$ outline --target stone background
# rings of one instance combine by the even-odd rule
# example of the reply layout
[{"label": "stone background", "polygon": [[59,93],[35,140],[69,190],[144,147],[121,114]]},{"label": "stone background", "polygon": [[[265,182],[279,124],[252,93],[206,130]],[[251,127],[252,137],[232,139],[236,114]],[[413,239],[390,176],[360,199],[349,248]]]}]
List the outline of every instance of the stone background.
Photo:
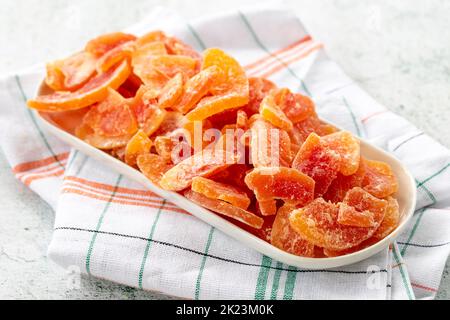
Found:
[{"label": "stone background", "polygon": [[[405,117],[446,146],[450,148],[450,58],[450,0],[292,0],[284,2],[300,16],[311,35],[324,43],[331,58],[338,62],[348,74],[376,99],[392,110]],[[62,57],[82,47],[87,40],[97,34],[121,29],[139,20],[157,5],[164,5],[177,11],[184,17],[192,18],[209,13],[218,12],[240,5],[258,3],[258,0],[191,0],[187,1],[175,0],[95,0],[0,0],[0,74],[12,72],[38,62]],[[167,299],[168,297],[95,279],[81,278],[79,285],[74,288],[66,273],[46,259],[46,249],[51,237],[54,213],[43,201],[15,180],[1,150],[0,151],[0,263],[0,299]],[[442,299],[450,298],[450,267],[447,265],[437,298]]]}]

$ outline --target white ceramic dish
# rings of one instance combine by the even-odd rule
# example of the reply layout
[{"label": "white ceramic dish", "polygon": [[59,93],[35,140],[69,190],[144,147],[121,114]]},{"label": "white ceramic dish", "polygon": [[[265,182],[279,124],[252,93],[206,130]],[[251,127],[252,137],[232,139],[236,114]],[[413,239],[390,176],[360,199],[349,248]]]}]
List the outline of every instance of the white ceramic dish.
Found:
[{"label": "white ceramic dish", "polygon": [[[416,188],[414,179],[405,167],[395,158],[381,149],[361,140],[361,153],[368,159],[383,161],[391,166],[398,179],[399,187],[396,195],[402,220],[398,227],[388,236],[370,247],[354,253],[342,256],[330,258],[310,258],[293,255],[277,248],[226,220],[219,215],[208,210],[188,200],[180,194],[161,189],[149,181],[141,172],[100,150],[86,143],[62,128],[62,127],[52,120],[50,114],[42,114],[35,111],[36,116],[47,131],[83,153],[100,161],[112,169],[141,184],[150,190],[211,225],[248,246],[274,259],[286,264],[302,268],[315,269],[325,269],[347,265],[363,260],[385,249],[401,232],[413,214],[416,201]],[[44,82],[38,90],[37,95],[45,94],[50,91]],[[65,123],[65,128],[70,127],[70,124]],[[78,116],[76,111],[73,116]]]}]

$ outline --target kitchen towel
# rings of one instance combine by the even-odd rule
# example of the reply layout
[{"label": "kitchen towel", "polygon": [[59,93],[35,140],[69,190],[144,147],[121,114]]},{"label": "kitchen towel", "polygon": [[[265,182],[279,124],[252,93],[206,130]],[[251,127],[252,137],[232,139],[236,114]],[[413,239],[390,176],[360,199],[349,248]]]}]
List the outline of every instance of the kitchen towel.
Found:
[{"label": "kitchen towel", "polygon": [[158,291],[172,296],[195,299],[429,299],[435,296],[449,252],[450,244],[450,152],[400,116],[394,114],[375,101],[344,73],[338,65],[328,58],[322,44],[308,34],[298,17],[288,10],[268,5],[187,21],[168,10],[159,8],[149,14],[148,18],[126,31],[140,35],[157,28],[180,38],[200,51],[208,47],[220,47],[238,59],[250,76],[266,76],[278,85],[312,96],[320,116],[383,148],[401,160],[410,170],[416,179],[418,195],[416,213],[406,230],[391,247],[368,259],[354,265],[327,270],[306,270],[286,265],[256,252],[94,160],[71,148],[44,131],[35,116],[26,106],[25,101],[34,95],[44,76],[44,67],[38,66],[0,80],[0,109],[1,145],[16,177],[37,193],[54,208],[56,216],[53,236],[48,251],[49,258],[65,268],[76,268],[89,275],[148,290]]}]

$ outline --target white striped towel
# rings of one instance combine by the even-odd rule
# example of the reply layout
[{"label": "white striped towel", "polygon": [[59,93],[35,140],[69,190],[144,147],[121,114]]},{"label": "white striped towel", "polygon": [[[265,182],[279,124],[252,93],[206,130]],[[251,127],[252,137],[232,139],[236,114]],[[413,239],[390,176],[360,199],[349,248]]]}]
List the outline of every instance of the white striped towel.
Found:
[{"label": "white striped towel", "polygon": [[403,161],[416,178],[418,191],[417,212],[406,230],[392,247],[367,260],[354,265],[330,270],[304,270],[282,264],[246,247],[141,187],[64,144],[41,130],[40,125],[25,106],[25,99],[33,96],[43,76],[43,68],[34,68],[24,73],[6,77],[0,83],[0,107],[1,146],[17,177],[37,193],[55,209],[56,217],[53,236],[48,253],[51,259],[63,267],[78,266],[84,273],[128,285],[181,297],[197,299],[398,299],[434,298],[450,248],[450,152],[404,119],[390,112],[361,90],[325,53],[321,45],[310,37],[297,17],[288,11],[271,7],[238,11],[188,22],[162,8],[154,12],[146,20],[129,30],[139,35],[158,27],[182,39],[199,50],[214,46],[221,47],[238,59],[250,75],[266,76],[278,84],[313,96],[321,116],[384,148]]}]

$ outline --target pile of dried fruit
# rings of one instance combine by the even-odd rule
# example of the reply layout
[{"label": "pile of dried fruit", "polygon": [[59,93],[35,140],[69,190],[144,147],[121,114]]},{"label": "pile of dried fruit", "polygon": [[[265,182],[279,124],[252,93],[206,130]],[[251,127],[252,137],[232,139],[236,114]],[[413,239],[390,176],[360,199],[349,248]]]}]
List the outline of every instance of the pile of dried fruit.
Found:
[{"label": "pile of dried fruit", "polygon": [[182,193],[188,199],[219,214],[279,248],[297,255],[312,257],[336,256],[359,250],[384,238],[397,227],[400,219],[397,201],[392,196],[397,190],[396,178],[388,164],[366,159],[361,156],[359,141],[348,132],[340,131],[319,119],[312,100],[305,96],[280,87],[263,78],[248,78],[239,63],[220,49],[210,48],[200,54],[179,40],[156,31],[139,38],[123,33],[107,34],[91,40],[81,52],[47,65],[46,83],[54,92],[28,101],[29,106],[44,112],[64,111],[83,109],[85,113],[75,132],[79,138],[137,168],[153,182],[162,188]]}]

